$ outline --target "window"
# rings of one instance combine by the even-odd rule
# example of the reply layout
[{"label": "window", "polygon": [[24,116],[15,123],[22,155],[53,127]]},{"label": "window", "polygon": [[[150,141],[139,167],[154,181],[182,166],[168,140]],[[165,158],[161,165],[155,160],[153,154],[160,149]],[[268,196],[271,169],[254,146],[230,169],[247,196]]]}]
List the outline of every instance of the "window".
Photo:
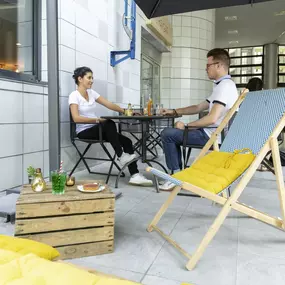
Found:
[{"label": "window", "polygon": [[257,77],[263,80],[263,47],[261,46],[259,47],[249,47],[235,48],[227,49],[229,52],[231,58],[230,73],[232,77],[238,88],[244,88],[248,82],[252,77]]},{"label": "window", "polygon": [[278,64],[278,87],[285,87],[285,46],[279,46]]},{"label": "window", "polygon": [[41,15],[41,1],[35,0],[0,0],[0,35],[1,39],[0,46],[0,77],[4,77],[13,78],[18,80],[33,81],[39,80],[40,68],[40,36],[36,33],[40,31]]}]

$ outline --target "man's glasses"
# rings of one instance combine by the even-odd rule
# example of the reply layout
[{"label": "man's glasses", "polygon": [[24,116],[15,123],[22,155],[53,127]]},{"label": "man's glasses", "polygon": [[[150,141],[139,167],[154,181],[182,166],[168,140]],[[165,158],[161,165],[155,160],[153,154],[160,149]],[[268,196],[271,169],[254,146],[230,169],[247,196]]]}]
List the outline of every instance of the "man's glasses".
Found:
[{"label": "man's glasses", "polygon": [[215,65],[220,63],[218,62],[214,62],[216,63],[207,64],[206,66],[207,70],[210,66]]}]

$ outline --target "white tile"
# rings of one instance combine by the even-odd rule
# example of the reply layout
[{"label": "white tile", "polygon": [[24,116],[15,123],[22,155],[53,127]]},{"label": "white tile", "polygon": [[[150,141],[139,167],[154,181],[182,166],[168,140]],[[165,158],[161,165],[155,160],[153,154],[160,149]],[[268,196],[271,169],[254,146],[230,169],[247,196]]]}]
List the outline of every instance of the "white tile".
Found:
[{"label": "white tile", "polygon": [[23,120],[23,104],[22,99],[23,101],[23,95],[21,92],[3,91],[1,93],[3,97],[2,102],[0,106],[0,122],[3,123],[21,123]]},{"label": "white tile", "polygon": [[22,185],[22,156],[20,155],[21,156],[17,156],[5,158],[0,159],[1,178],[0,183],[0,191],[21,185]]},{"label": "white tile", "polygon": [[41,75],[41,81],[46,82],[48,82],[48,72],[45,70],[46,71],[42,70]]},{"label": "white tile", "polygon": [[175,16],[172,16],[172,20],[173,26],[182,26],[182,17],[177,15],[173,15]]},{"label": "white tile", "polygon": [[42,0],[41,7],[42,5],[42,19],[46,19],[46,1],[48,0]]},{"label": "white tile", "polygon": [[191,42],[191,39],[188,37],[182,37],[181,40],[181,46],[185,47],[189,47]]},{"label": "white tile", "polygon": [[[42,60],[41,65],[42,65],[41,67],[43,71],[47,71],[48,70],[47,65],[47,46],[42,46],[42,50],[41,59]],[[43,73],[42,75],[42,79],[43,81],[47,81],[47,78],[43,77]],[[47,77],[47,74],[46,75]]]},{"label": "white tile", "polygon": [[4,89],[5,91],[5,89],[11,91],[22,91],[23,89],[23,84],[21,83],[1,79],[0,82],[0,89]]},{"label": "white tile", "polygon": [[44,123],[44,127],[43,131],[44,137],[44,150],[48,150],[49,148],[49,125],[48,123]]},{"label": "white tile", "polygon": [[108,96],[107,94],[107,99],[112,102],[116,102],[116,85],[114,84],[108,83],[107,92]]},{"label": "white tile", "polygon": [[23,125],[21,124],[9,124],[5,125],[0,125],[0,133],[2,134],[0,142],[0,157],[5,157],[9,156],[18,155],[22,153],[23,151],[23,145],[22,140],[23,136]]},{"label": "white tile", "polygon": [[41,32],[42,40],[42,45],[47,45],[47,22],[46,20],[42,20],[42,29],[41,27],[42,34]]},{"label": "white tile", "polygon": [[43,104],[44,118],[44,122],[48,122],[48,96],[44,96],[43,99]]},{"label": "white tile", "polygon": [[48,87],[44,87],[44,94],[47,95],[48,95]]},{"label": "white tile", "polygon": [[93,75],[94,79],[98,79],[100,80],[107,81],[107,65],[106,61],[102,61],[97,59],[94,59],[95,65],[93,69]]},{"label": "white tile", "polygon": [[24,112],[24,123],[30,123],[43,122],[44,118],[43,109],[43,104],[44,104],[43,100],[44,96],[43,95],[39,95],[27,93],[23,93],[24,102],[23,106]]},{"label": "white tile", "polygon": [[24,154],[23,157],[23,182],[24,184],[28,183],[28,178],[26,169],[30,166],[32,166],[35,168],[41,168],[42,174],[44,165],[43,160],[43,152],[36,152],[38,153]]},{"label": "white tile", "polygon": [[[73,72],[72,73],[70,72],[60,71],[60,96],[67,97],[71,94],[70,93],[76,90],[76,85],[74,79],[72,78]],[[84,64],[76,64],[76,66],[84,66]]]},{"label": "white tile", "polygon": [[184,37],[190,37],[191,35],[191,28],[189,27],[182,27],[182,32],[181,36]]},{"label": "white tile", "polygon": [[60,26],[61,32],[60,34],[61,38],[60,42],[61,44],[73,49],[75,49],[75,26],[64,20],[61,20],[61,24]]},{"label": "white tile", "polygon": [[107,16],[109,12],[108,9],[108,1],[89,1],[89,8],[91,12],[92,10],[92,14],[93,18],[95,16],[101,20],[105,22],[107,22],[108,18],[108,16]]},{"label": "white tile", "polygon": [[60,70],[73,73],[75,68],[75,50],[64,46],[60,46]]},{"label": "white tile", "polygon": [[41,151],[43,150],[43,124],[24,124],[24,153],[27,153]]},{"label": "white tile", "polygon": [[73,24],[75,24],[75,5],[73,0],[61,0],[60,3],[60,17],[65,20]]},{"label": "white tile", "polygon": [[61,147],[65,147],[73,145],[71,144],[70,135],[70,123],[61,123]]},{"label": "white tile", "polygon": [[109,55],[108,50],[108,45],[107,43],[103,41],[98,38],[93,38],[94,44],[93,48],[94,48],[93,52],[91,53],[98,59],[107,62],[107,56]]},{"label": "white tile", "polygon": [[44,169],[43,171],[45,179],[47,177],[49,177],[49,151],[44,151]]},{"label": "white tile", "polygon": [[184,58],[190,58],[191,56],[191,49],[189,48],[181,48],[181,56]]},{"label": "white tile", "polygon": [[140,77],[138,75],[131,73],[130,76],[130,88],[137,90],[141,89],[140,88]]},{"label": "white tile", "polygon": [[191,27],[191,17],[190,17],[186,16],[188,17],[182,16],[182,27]]},{"label": "white tile", "polygon": [[60,97],[60,121],[63,122],[69,122],[70,118],[69,112],[68,97]]},{"label": "white tile", "polygon": [[101,20],[99,20],[98,23],[98,37],[102,40],[106,42],[108,42],[108,24],[105,22]]},{"label": "white tile", "polygon": [[176,26],[178,27],[174,26],[173,29],[173,36],[180,36],[178,37],[182,36],[182,30],[181,26]]},{"label": "white tile", "polygon": [[[95,53],[94,48],[93,50],[95,43],[95,38],[86,32],[80,29],[76,28],[76,51],[86,54],[90,56],[94,57]],[[87,43],[89,44],[86,44]]]},{"label": "white tile", "polygon": [[181,79],[181,88],[184,89],[189,89],[190,88],[190,84],[191,80],[189,79]]}]

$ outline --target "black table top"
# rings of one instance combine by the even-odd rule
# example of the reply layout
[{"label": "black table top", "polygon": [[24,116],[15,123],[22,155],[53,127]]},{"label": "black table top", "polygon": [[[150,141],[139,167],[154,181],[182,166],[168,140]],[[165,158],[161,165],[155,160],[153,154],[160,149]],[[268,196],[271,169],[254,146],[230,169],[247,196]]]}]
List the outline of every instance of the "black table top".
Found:
[{"label": "black table top", "polygon": [[146,120],[159,120],[171,118],[178,118],[178,116],[170,115],[165,116],[161,115],[157,115],[147,116],[143,115],[127,116],[123,115],[121,116],[115,115],[117,116],[101,116],[102,119],[119,120],[141,120],[139,121]]}]

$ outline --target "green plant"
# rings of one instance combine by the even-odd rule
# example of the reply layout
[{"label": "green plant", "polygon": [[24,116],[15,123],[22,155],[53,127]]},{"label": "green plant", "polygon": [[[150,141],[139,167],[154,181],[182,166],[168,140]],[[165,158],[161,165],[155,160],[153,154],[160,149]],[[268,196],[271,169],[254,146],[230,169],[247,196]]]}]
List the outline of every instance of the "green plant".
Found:
[{"label": "green plant", "polygon": [[30,177],[34,177],[36,172],[35,168],[34,168],[31,166],[30,165],[27,169],[28,176]]}]

